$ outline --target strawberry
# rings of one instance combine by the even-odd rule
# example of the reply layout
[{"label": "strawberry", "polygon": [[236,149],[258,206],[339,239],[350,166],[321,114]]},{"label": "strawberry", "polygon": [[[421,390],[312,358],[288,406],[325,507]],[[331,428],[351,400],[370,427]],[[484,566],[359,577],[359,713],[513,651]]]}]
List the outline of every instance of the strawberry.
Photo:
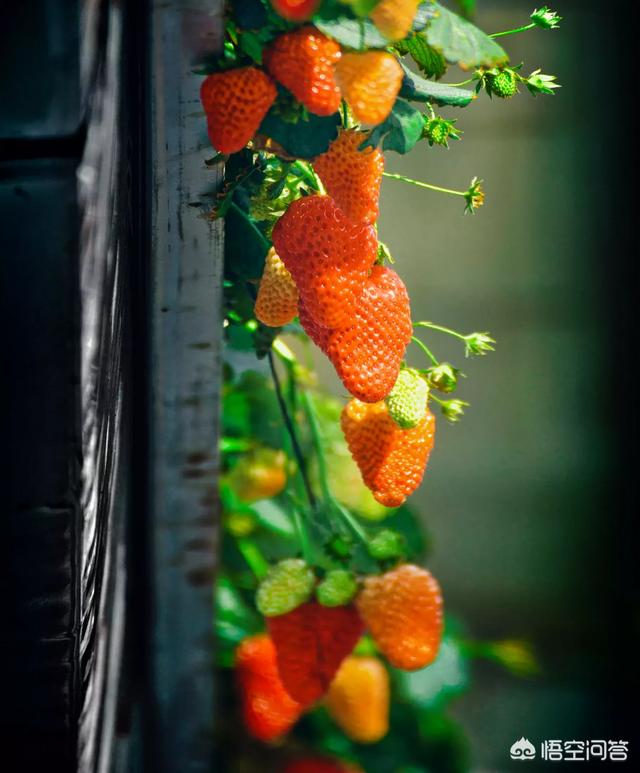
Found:
[{"label": "strawberry", "polygon": [[356,579],[352,572],[344,569],[334,569],[327,572],[324,578],[318,585],[316,589],[316,596],[320,604],[324,606],[333,607],[340,606],[349,603],[356,594],[358,587]]},{"label": "strawberry", "polygon": [[312,26],[307,26],[282,34],[264,51],[263,60],[267,71],[293,94],[311,113],[322,116],[327,116],[336,112],[340,107],[341,95],[334,77],[334,67],[340,58],[341,54],[339,45]]},{"label": "strawberry", "polygon": [[235,671],[241,698],[243,717],[249,733],[260,740],[267,741],[280,737],[290,729],[300,716],[302,707],[290,697],[284,688],[278,674],[276,663],[276,652],[272,641],[266,634],[259,634],[243,640],[236,650],[235,661]]},{"label": "strawberry", "polygon": [[495,95],[503,99],[508,99],[518,93],[518,82],[516,72],[511,69],[507,68],[496,72],[490,72],[486,74],[486,86],[487,92],[491,95]]},{"label": "strawberry", "polygon": [[429,456],[434,444],[435,430],[435,419],[430,410],[415,428],[402,430],[391,418],[384,402],[368,404],[352,399],[342,410],[341,424],[349,449],[360,470],[364,482],[372,492],[376,500],[387,507],[399,507],[421,483]]},{"label": "strawberry", "polygon": [[437,655],[442,635],[443,619],[442,600],[440,588],[434,577],[425,569],[409,564],[404,564],[382,575],[366,577],[363,589],[357,599],[357,606],[377,646],[393,666],[406,670],[416,670],[428,665],[434,661]]},{"label": "strawberry", "polygon": [[276,13],[284,19],[294,22],[302,22],[308,20],[315,12],[320,4],[320,0],[271,0],[271,4]]},{"label": "strawberry", "polygon": [[303,303],[300,302],[298,306],[298,313],[300,324],[311,339],[322,351],[326,353],[327,344],[331,332],[329,329],[317,324],[308,313]]},{"label": "strawberry", "polygon": [[261,614],[265,616],[281,615],[291,611],[309,599],[315,586],[315,576],[313,571],[302,559],[286,559],[273,566],[259,585],[256,596],[256,605]]},{"label": "strawberry", "polygon": [[422,419],[427,411],[428,391],[427,382],[413,369],[404,369],[399,372],[398,378],[392,390],[385,399],[390,417],[403,429],[409,429],[415,427]]},{"label": "strawberry", "polygon": [[374,125],[383,122],[392,110],[403,79],[403,71],[395,56],[390,53],[382,51],[368,51],[363,53],[348,53],[343,55],[336,68],[336,78],[344,98],[348,103],[356,119],[362,123]]},{"label": "strawberry", "polygon": [[328,758],[304,758],[289,763],[283,773],[362,773],[361,769],[348,764],[340,760],[336,760]]},{"label": "strawberry", "polygon": [[364,629],[356,609],[353,605],[326,608],[313,600],[286,614],[265,619],[276,649],[278,669],[283,684],[292,697],[304,706],[308,706],[324,695],[344,658],[351,653]]},{"label": "strawberry", "polygon": [[367,139],[367,133],[351,129],[339,133],[326,152],[316,158],[313,165],[315,170],[320,177],[328,193],[347,216],[353,220],[373,224],[378,216],[378,205],[380,185],[384,168],[384,156],[379,149],[369,147],[363,150],[359,150],[360,145]]},{"label": "strawberry", "polygon": [[260,283],[254,309],[255,317],[264,324],[271,327],[281,327],[291,322],[297,314],[298,292],[290,273],[272,247],[266,256],[264,269]]},{"label": "strawberry", "polygon": [[295,200],[274,226],[272,237],[274,246],[294,280],[304,307],[315,323],[323,327],[336,328],[350,324],[362,295],[366,277],[377,256],[377,240],[373,226],[351,222],[337,206],[331,197],[314,195]]},{"label": "strawberry", "polygon": [[407,36],[411,28],[420,0],[381,0],[369,14],[376,27],[388,40],[395,41],[403,39]]},{"label": "strawberry", "polygon": [[363,401],[372,403],[384,399],[396,382],[406,347],[411,339],[412,327],[409,300],[405,286],[395,271],[380,265],[375,265],[366,281],[351,327],[331,331],[327,340],[326,351],[345,387],[351,394]]},{"label": "strawberry", "polygon": [[237,496],[245,502],[251,502],[276,496],[285,487],[287,480],[287,474],[286,470],[287,458],[283,451],[264,447],[255,449],[244,454],[238,461],[226,477],[226,481]]},{"label": "strawberry", "polygon": [[388,671],[376,657],[360,657],[350,656],[344,660],[329,688],[325,701],[326,708],[333,719],[350,739],[359,743],[375,743],[387,734],[389,727],[389,712],[390,690]]},{"label": "strawberry", "polygon": [[233,153],[242,149],[252,139],[275,99],[277,90],[271,78],[261,70],[254,67],[244,67],[209,75],[202,83],[200,93],[201,101],[207,116],[209,136],[213,146],[219,153]]}]

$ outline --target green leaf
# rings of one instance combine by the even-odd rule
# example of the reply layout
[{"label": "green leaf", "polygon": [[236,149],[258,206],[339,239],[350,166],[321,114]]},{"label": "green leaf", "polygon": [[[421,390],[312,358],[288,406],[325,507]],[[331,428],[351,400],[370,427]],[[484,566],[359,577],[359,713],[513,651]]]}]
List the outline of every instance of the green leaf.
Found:
[{"label": "green leaf", "polygon": [[400,92],[400,96],[413,101],[432,101],[439,105],[446,105],[460,107],[466,107],[475,97],[474,93],[468,90],[427,80],[409,70],[405,65],[401,63],[404,73],[404,78]]},{"label": "green leaf", "polygon": [[289,515],[282,506],[275,499],[265,499],[252,503],[250,510],[256,515],[257,522],[265,528],[287,539],[292,540],[296,538],[296,532],[295,527]]},{"label": "green leaf", "polygon": [[[314,24],[325,34],[334,39],[344,47],[359,50],[366,48],[386,48],[390,42],[381,34],[369,19],[352,19],[339,17],[332,19],[323,20],[315,19]],[[420,5],[414,18],[412,29],[416,31],[423,30],[436,13],[433,3],[429,0]],[[360,0],[358,7],[354,7],[354,12],[361,13],[370,5],[369,11],[378,4],[369,0]]]},{"label": "green leaf", "polygon": [[421,137],[424,124],[422,114],[405,100],[397,99],[391,112],[387,119],[372,130],[369,137],[362,147],[376,147],[382,140],[382,148],[404,154],[410,151]]},{"label": "green leaf", "polygon": [[297,158],[311,159],[327,150],[330,144],[337,135],[340,121],[339,112],[325,118],[310,114],[308,119],[300,120],[296,123],[285,122],[277,115],[272,110],[264,119],[257,133],[266,135],[282,146],[288,154]]},{"label": "green leaf", "polygon": [[314,23],[322,32],[336,41],[343,47],[359,50],[365,48],[385,48],[389,45],[387,40],[368,19],[361,20],[344,18],[329,20],[318,20]]},{"label": "green leaf", "polygon": [[251,32],[244,32],[240,38],[240,47],[243,52],[249,56],[252,60],[258,64],[262,64],[262,59],[263,43],[255,33]]},{"label": "green leaf", "polygon": [[474,25],[436,2],[434,6],[438,14],[424,33],[429,45],[440,51],[448,62],[457,64],[464,69],[468,69],[480,66],[491,67],[508,63],[508,55],[498,43]]},{"label": "green leaf", "polygon": [[404,40],[404,47],[421,70],[429,77],[433,77],[439,79],[447,71],[447,64],[442,54],[431,46],[428,43],[424,35],[420,34],[416,34]]},{"label": "green leaf", "polygon": [[225,243],[224,247],[225,261],[225,273],[246,279],[259,279],[263,271],[266,254],[270,245],[246,212],[233,203],[225,216]]},{"label": "green leaf", "polygon": [[242,597],[229,578],[223,576],[218,579],[215,589],[215,600],[216,612],[215,619],[217,637],[228,646],[234,646],[247,636],[260,629],[260,618],[245,602]]}]

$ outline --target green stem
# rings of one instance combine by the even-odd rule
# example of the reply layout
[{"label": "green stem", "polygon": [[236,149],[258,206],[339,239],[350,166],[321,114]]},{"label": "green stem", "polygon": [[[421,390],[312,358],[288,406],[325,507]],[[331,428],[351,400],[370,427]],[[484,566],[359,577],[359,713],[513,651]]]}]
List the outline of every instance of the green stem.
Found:
[{"label": "green stem", "polygon": [[299,508],[295,505],[293,505],[293,515],[294,523],[298,536],[301,547],[303,557],[306,563],[310,565],[314,564],[314,558],[309,535],[304,520],[301,516]]},{"label": "green stem", "polygon": [[336,509],[357,537],[366,545],[369,541],[367,534],[347,509],[343,506],[331,495],[330,501],[331,505]]},{"label": "green stem", "polygon": [[411,336],[411,341],[418,345],[425,354],[431,361],[436,367],[440,364],[437,359],[423,342],[415,336]]},{"label": "green stem", "polygon": [[414,323],[414,327],[421,327],[445,333],[466,342],[466,336],[458,332],[442,326],[434,324],[430,322],[425,322],[421,321]]},{"label": "green stem", "polygon": [[326,501],[342,518],[355,535],[366,544],[368,540],[366,533],[349,512],[334,497],[330,489],[326,464],[318,423],[316,410],[311,395],[306,391],[301,391],[301,397],[311,432],[314,448],[318,462],[318,469],[320,484],[323,496]]},{"label": "green stem", "polygon": [[251,570],[257,579],[260,580],[265,577],[269,569],[269,565],[253,540],[246,537],[236,539],[237,547]]},{"label": "green stem", "polygon": [[452,195],[465,196],[467,192],[465,191],[461,191],[445,188],[420,181],[395,173],[383,172],[383,176],[392,179],[394,179],[423,188]]},{"label": "green stem", "polygon": [[509,30],[491,34],[488,36],[491,38],[495,38],[518,33],[526,31],[532,29],[537,26],[534,22],[526,25],[516,28]]},{"label": "green stem", "polygon": [[474,78],[470,78],[461,82],[455,83],[447,83],[446,85],[454,87],[459,87],[467,85],[473,82],[474,82]]},{"label": "green stem", "polygon": [[316,411],[311,397],[306,390],[301,390],[300,397],[310,428],[312,441],[318,464],[318,471],[320,486],[324,498],[328,501],[333,499],[328,481],[328,473],[318,424]]},{"label": "green stem", "polygon": [[291,166],[297,171],[309,182],[315,190],[322,194],[326,194],[326,191],[320,179],[313,168],[309,163],[298,160]]},{"label": "green stem", "polygon": [[292,449],[297,461],[299,470],[302,478],[306,494],[312,510],[316,510],[316,499],[308,478],[305,458],[298,440],[297,434],[293,423],[290,416],[282,393],[282,389],[279,376],[276,369],[272,351],[269,351],[268,358],[270,368],[274,384],[276,395],[283,419],[292,445]]}]

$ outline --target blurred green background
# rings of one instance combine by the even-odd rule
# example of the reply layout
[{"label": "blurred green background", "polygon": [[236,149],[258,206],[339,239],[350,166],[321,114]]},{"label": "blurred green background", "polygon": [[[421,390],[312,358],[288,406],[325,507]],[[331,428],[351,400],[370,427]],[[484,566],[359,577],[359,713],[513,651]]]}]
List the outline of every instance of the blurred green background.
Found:
[{"label": "blurred green background", "polygon": [[[466,110],[442,109],[443,116],[456,117],[464,138],[446,150],[421,144],[408,156],[387,153],[387,169],[449,188],[465,189],[474,174],[484,180],[485,205],[475,216],[463,215],[463,199],[417,189],[394,180],[384,180],[379,235],[388,244],[411,294],[414,319],[427,319],[465,332],[490,330],[498,342],[497,351],[486,358],[462,361],[460,346],[438,333],[423,336],[440,359],[452,359],[467,375],[457,395],[473,404],[459,425],[450,426],[441,418],[425,484],[411,501],[421,512],[434,542],[429,565],[442,584],[448,611],[466,622],[476,638],[523,638],[532,642],[542,666],[541,676],[522,681],[487,663],[474,663],[474,688],[454,705],[454,713],[469,734],[473,770],[500,770],[520,764],[509,760],[509,746],[523,735],[536,744],[545,739],[624,738],[616,711],[616,686],[630,676],[615,665],[625,643],[616,641],[610,568],[616,547],[611,538],[616,435],[611,420],[611,337],[607,272],[612,269],[606,240],[613,182],[612,161],[598,115],[603,72],[588,66],[595,54],[604,62],[612,50],[614,13],[587,2],[562,2],[551,6],[565,18],[559,31],[535,31],[502,39],[514,64],[525,61],[524,74],[538,68],[557,75],[562,87],[555,97],[531,97],[526,91],[507,102],[482,96]],[[476,23],[488,33],[525,24],[534,6],[525,0],[479,1]],[[344,393],[326,360],[317,358],[321,381]],[[452,67],[446,81],[464,80],[465,74]],[[411,361],[423,368],[420,350],[412,348]]]}]

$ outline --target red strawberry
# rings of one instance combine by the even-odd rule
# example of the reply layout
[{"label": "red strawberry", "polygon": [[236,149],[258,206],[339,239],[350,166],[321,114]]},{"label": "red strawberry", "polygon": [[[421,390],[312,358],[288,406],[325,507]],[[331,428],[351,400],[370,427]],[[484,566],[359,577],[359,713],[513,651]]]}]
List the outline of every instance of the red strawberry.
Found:
[{"label": "red strawberry", "polygon": [[252,139],[275,99],[277,91],[272,79],[264,72],[254,67],[244,67],[209,75],[202,83],[200,94],[202,104],[207,115],[209,136],[212,144],[217,151],[223,153],[233,153],[239,151]]},{"label": "red strawberry", "polygon": [[341,98],[340,92],[334,78],[334,67],[340,58],[341,54],[339,45],[312,26],[306,26],[279,36],[264,52],[263,59],[267,71],[284,86],[312,113],[323,116],[331,115],[339,109]]},{"label": "red strawberry", "polygon": [[412,429],[401,429],[391,417],[384,402],[368,404],[352,399],[342,410],[341,424],[349,449],[360,470],[364,482],[372,492],[376,500],[387,507],[399,507],[421,483],[435,437],[435,418],[428,409],[423,419]]},{"label": "red strawberry", "polygon": [[353,220],[373,224],[378,216],[378,204],[380,185],[384,168],[384,157],[379,149],[369,147],[363,150],[359,150],[360,145],[367,139],[367,133],[352,129],[340,132],[338,138],[332,142],[328,150],[314,161],[314,169],[320,177],[328,193],[347,216]]},{"label": "red strawberry", "polygon": [[285,691],[278,673],[276,663],[276,652],[272,641],[265,633],[244,639],[236,650],[235,665],[237,679],[241,694],[243,717],[248,730],[255,737],[264,741],[272,740],[286,733],[297,720],[303,708]]},{"label": "red strawberry", "polygon": [[310,601],[283,615],[267,618],[266,623],[276,649],[278,672],[285,688],[293,698],[304,706],[308,706],[324,695],[344,658],[350,654],[365,629],[354,606],[325,607],[314,601]]},{"label": "red strawberry", "polygon": [[377,242],[375,231],[372,226],[356,223],[348,219],[329,196],[314,195],[295,200],[276,224],[271,235],[276,251],[293,277],[305,309],[316,324],[331,328],[338,328],[352,324],[355,312],[360,303],[367,274],[376,260]]},{"label": "red strawberry", "polygon": [[271,0],[272,6],[278,15],[285,19],[295,22],[302,22],[308,20],[315,12],[320,4],[320,0]]},{"label": "red strawberry", "polygon": [[353,395],[366,403],[374,403],[384,399],[396,383],[404,353],[412,334],[412,326],[408,294],[402,280],[393,270],[376,264],[364,284],[364,289],[355,313],[355,321],[353,326],[331,331],[327,341],[326,351],[345,387]]},{"label": "red strawberry", "polygon": [[306,310],[303,304],[299,301],[298,308],[298,313],[300,324],[311,339],[320,349],[326,353],[326,348],[331,331],[327,328],[321,326],[315,323]]}]

